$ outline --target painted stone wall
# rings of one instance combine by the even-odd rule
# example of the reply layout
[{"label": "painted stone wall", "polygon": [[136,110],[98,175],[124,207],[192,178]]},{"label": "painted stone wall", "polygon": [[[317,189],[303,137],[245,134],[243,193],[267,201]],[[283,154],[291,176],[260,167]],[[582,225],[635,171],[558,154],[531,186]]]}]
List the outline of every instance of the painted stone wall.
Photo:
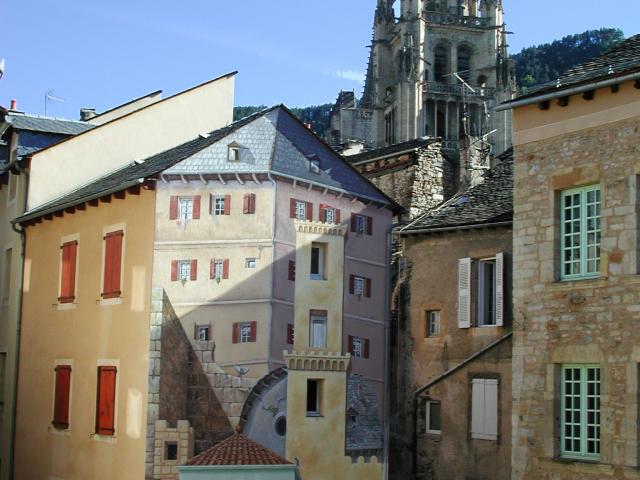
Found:
[{"label": "painted stone wall", "polygon": [[[517,146],[515,163],[514,286],[514,346],[513,479],[583,480],[640,478],[638,448],[638,364],[640,360],[640,335],[637,325],[640,302],[638,274],[638,183],[639,166],[638,135],[640,129],[640,119],[636,117]],[[566,363],[600,364],[602,379],[601,417],[601,457],[599,463],[557,461],[559,454],[559,368]],[[559,282],[559,192],[564,189],[599,183],[602,189],[601,229],[601,262],[600,277],[590,280]],[[570,109],[555,108],[565,114]]]}]

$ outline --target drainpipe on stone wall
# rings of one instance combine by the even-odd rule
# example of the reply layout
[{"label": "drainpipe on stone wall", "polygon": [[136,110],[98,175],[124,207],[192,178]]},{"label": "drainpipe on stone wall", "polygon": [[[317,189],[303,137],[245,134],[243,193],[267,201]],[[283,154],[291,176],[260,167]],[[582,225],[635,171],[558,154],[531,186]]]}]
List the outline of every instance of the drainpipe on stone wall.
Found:
[{"label": "drainpipe on stone wall", "polygon": [[[18,394],[18,379],[20,352],[21,334],[22,307],[23,303],[23,284],[25,264],[26,244],[26,235],[23,227],[18,228],[15,223],[11,223],[12,229],[20,235],[21,243],[21,266],[18,280],[15,284],[19,286],[17,309],[14,359],[13,386],[13,393],[11,415],[10,433],[11,441],[9,446],[8,465],[8,478],[11,480],[14,478],[14,451],[16,428],[17,398]],[[17,161],[15,165],[19,172],[25,175],[22,203],[22,212],[27,211],[27,202],[29,182],[29,169],[21,166]],[[30,163],[30,157],[26,160]]]},{"label": "drainpipe on stone wall", "polygon": [[274,300],[275,265],[276,241],[276,234],[277,220],[276,216],[277,196],[277,186],[276,182],[272,177],[270,171],[266,174],[268,179],[273,185],[273,205],[272,209],[273,227],[271,243],[272,245],[271,281],[270,290],[270,308],[268,334],[268,368],[269,372],[273,370],[271,363],[272,353],[273,324]]}]

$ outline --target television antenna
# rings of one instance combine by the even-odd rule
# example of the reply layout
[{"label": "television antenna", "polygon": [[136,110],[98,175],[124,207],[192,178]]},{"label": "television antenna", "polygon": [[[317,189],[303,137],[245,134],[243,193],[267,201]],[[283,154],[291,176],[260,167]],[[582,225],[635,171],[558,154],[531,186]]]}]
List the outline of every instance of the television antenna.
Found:
[{"label": "television antenna", "polygon": [[47,116],[48,106],[49,101],[53,100],[56,101],[64,102],[66,100],[62,98],[54,95],[54,91],[53,90],[49,90],[45,92],[44,99],[44,112],[45,116]]},{"label": "television antenna", "polygon": [[4,58],[0,58],[0,79],[3,77],[5,69],[5,60]]}]

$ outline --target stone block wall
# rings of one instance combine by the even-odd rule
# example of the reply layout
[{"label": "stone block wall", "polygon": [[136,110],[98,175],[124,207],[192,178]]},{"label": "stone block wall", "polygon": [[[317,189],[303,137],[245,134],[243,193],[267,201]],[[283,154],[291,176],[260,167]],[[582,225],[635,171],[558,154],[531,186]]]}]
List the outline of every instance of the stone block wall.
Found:
[{"label": "stone block wall", "polygon": [[[160,420],[155,423],[154,457],[153,476],[153,480],[173,480],[178,478],[178,466],[186,463],[188,459],[192,457],[194,453],[194,431],[190,426],[188,421],[182,420],[177,422],[176,428],[170,428],[165,420]],[[167,446],[170,442],[176,445],[176,459],[167,459]]]},{"label": "stone block wall", "polygon": [[[638,268],[638,235],[640,152],[638,145],[640,117],[625,120],[517,146],[515,152],[514,294],[513,423],[512,479],[569,480],[640,479],[638,395],[638,382],[640,358],[640,279]],[[601,412],[601,454],[598,462],[579,462],[560,459],[559,406],[560,366],[570,364],[600,364],[602,383]],[[602,189],[601,230],[601,269],[598,279],[559,282],[559,194],[563,189],[599,183]]]}]

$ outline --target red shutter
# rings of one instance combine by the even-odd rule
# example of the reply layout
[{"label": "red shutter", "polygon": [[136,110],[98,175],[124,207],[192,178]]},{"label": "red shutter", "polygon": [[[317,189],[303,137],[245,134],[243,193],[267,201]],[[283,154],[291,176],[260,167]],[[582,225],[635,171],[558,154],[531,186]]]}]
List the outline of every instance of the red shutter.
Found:
[{"label": "red shutter", "polygon": [[327,218],[327,212],[328,206],[324,204],[320,204],[319,207],[319,221],[324,222],[326,222]]},{"label": "red shutter", "polygon": [[211,194],[209,194],[209,214],[210,216],[213,215],[214,201],[214,196]]},{"label": "red shutter", "polygon": [[104,268],[103,289],[102,298],[118,298],[121,294],[120,282],[121,278],[121,270],[123,231],[109,232],[105,237],[105,261]]},{"label": "red shutter", "polygon": [[292,345],[294,344],[294,325],[292,324],[287,324],[287,344]]},{"label": "red shutter", "polygon": [[250,194],[249,200],[250,202],[250,212],[248,213],[254,214],[256,210],[256,195],[254,194]]},{"label": "red shutter", "polygon": [[76,271],[77,249],[78,241],[73,241],[62,245],[61,285],[60,296],[58,299],[60,303],[72,303],[75,299],[75,279]]},{"label": "red shutter", "polygon": [[372,297],[371,296],[371,279],[367,278],[365,280],[365,289],[364,296],[368,298]]},{"label": "red shutter", "polygon": [[225,195],[224,215],[230,215],[231,209],[231,195]]},{"label": "red shutter", "polygon": [[250,194],[245,194],[243,198],[243,213],[245,214],[249,214],[250,212]]},{"label": "red shutter", "polygon": [[351,232],[356,232],[357,230],[357,215],[353,214],[351,216]]},{"label": "red shutter", "polygon": [[296,218],[296,200],[292,198],[290,200],[290,218]]},{"label": "red shutter", "polygon": [[368,216],[366,218],[366,234],[368,235],[372,235],[373,229],[373,218]]},{"label": "red shutter", "polygon": [[353,336],[349,335],[348,338],[348,342],[347,349],[348,353],[353,355]]},{"label": "red shutter", "polygon": [[288,279],[291,281],[295,281],[295,261],[289,261],[288,268]]},{"label": "red shutter", "polygon": [[340,209],[336,209],[335,214],[335,222],[336,224],[340,224],[341,222],[341,211]]},{"label": "red shutter", "polygon": [[54,417],[52,423],[57,429],[68,429],[69,425],[69,402],[70,396],[71,366],[60,365],[55,367],[55,387],[54,410]]},{"label": "red shutter", "polygon": [[355,290],[355,277],[354,275],[350,275],[349,278],[349,292],[350,294],[354,294]]},{"label": "red shutter", "polygon": [[210,264],[210,279],[215,279],[215,259],[211,259]]},{"label": "red shutter", "polygon": [[170,220],[177,220],[178,218],[178,197],[176,196],[171,196],[170,199],[170,210],[169,214]]},{"label": "red shutter", "polygon": [[313,204],[310,202],[306,202],[306,220],[309,221],[313,221]]},{"label": "red shutter", "polygon": [[252,321],[251,323],[250,321],[250,331],[251,329],[250,336],[250,342],[256,342],[257,338],[257,323],[256,321]]},{"label": "red shutter", "polygon": [[235,323],[233,324],[232,343],[236,344],[239,343],[239,323]]},{"label": "red shutter", "polygon": [[178,280],[178,261],[176,260],[172,260],[171,265],[171,281],[175,281],[174,282]]},{"label": "red shutter", "polygon": [[222,278],[224,279],[228,279],[229,277],[229,259],[224,259],[223,262],[223,267]]},{"label": "red shutter", "polygon": [[369,358],[370,348],[370,343],[369,339],[365,339],[364,342],[364,358],[368,359]]},{"label": "red shutter", "polygon": [[97,397],[96,420],[96,433],[102,435],[113,435],[115,432],[115,405],[116,375],[117,371],[115,366],[102,366],[98,368],[98,386]]},{"label": "red shutter", "polygon": [[194,196],[193,199],[193,219],[200,219],[201,205],[201,196]]},{"label": "red shutter", "polygon": [[191,260],[190,271],[190,280],[192,281],[196,281],[197,279],[197,260]]}]

